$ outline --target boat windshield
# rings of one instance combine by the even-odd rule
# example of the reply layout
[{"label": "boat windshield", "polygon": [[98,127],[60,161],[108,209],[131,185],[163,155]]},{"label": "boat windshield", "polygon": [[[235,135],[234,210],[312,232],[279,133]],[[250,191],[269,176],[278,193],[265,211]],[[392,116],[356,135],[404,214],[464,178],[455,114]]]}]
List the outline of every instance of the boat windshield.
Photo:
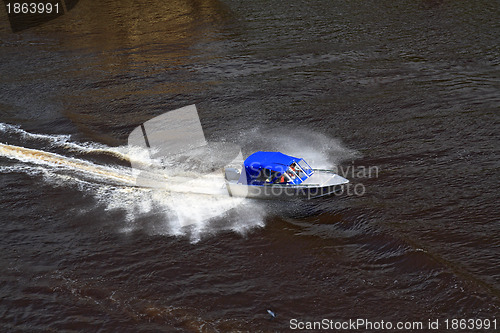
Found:
[{"label": "boat windshield", "polygon": [[290,178],[289,182],[293,184],[299,184],[308,178],[312,175],[313,171],[310,167],[304,160],[300,160],[297,164],[297,162],[293,162],[287,169],[286,173],[289,177]]},{"label": "boat windshield", "polygon": [[312,169],[302,158],[298,163],[298,164],[302,170],[307,176],[308,177],[312,175],[314,171]]}]

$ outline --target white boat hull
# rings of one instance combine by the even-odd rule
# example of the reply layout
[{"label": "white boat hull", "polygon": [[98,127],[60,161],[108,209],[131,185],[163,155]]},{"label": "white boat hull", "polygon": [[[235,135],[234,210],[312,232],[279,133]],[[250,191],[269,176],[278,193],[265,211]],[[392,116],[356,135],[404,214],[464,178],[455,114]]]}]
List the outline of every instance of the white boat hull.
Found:
[{"label": "white boat hull", "polygon": [[277,199],[282,200],[300,198],[310,199],[330,195],[337,193],[342,193],[344,185],[348,183],[348,180],[332,172],[324,170],[315,170],[314,175],[299,185],[287,184],[244,185],[233,181],[226,180],[226,185],[229,195],[233,196],[263,199]]}]

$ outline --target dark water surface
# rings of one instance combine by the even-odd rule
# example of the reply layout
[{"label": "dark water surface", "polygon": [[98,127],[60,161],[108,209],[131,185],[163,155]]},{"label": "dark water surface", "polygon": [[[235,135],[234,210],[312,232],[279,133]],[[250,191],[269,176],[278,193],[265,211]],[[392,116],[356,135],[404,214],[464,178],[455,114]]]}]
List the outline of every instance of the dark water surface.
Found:
[{"label": "dark water surface", "polygon": [[[288,331],[290,318],[306,321],[329,319],[337,321],[364,318],[374,321],[422,321],[461,318],[496,318],[500,327],[500,210],[499,206],[500,58],[500,5],[498,1],[273,1],[141,1],[81,1],[69,13],[43,25],[13,34],[3,11],[0,15],[0,142],[14,149],[0,151],[0,323],[1,331],[90,331],[171,332]],[[90,172],[100,164],[117,173],[128,174],[128,164],[122,157],[128,134],[140,123],[173,109],[196,102],[207,139],[239,143],[246,154],[259,150],[279,150],[304,156],[313,166],[353,168],[377,167],[377,175],[345,175],[365,193],[290,203],[245,201],[236,205],[232,200],[160,193],[110,183]],[[90,162],[84,169],[67,164],[71,158]],[[42,152],[58,153],[62,160],[56,161]],[[272,321],[267,308],[278,314]]]}]

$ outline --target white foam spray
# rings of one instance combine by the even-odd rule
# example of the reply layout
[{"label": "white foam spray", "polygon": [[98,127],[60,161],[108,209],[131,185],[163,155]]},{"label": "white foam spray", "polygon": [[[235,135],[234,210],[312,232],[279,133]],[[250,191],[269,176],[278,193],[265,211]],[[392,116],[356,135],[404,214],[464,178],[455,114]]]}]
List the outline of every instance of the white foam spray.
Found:
[{"label": "white foam spray", "polygon": [[[229,197],[224,186],[223,172],[209,174],[187,182],[183,179],[163,175],[165,188],[146,188],[137,186],[135,176],[131,168],[117,165],[103,165],[90,161],[41,150],[5,144],[0,144],[0,155],[15,162],[0,166],[0,174],[21,172],[33,176],[41,176],[46,182],[58,187],[71,186],[91,195],[109,211],[123,211],[125,218],[118,230],[125,232],[140,230],[153,234],[189,237],[192,242],[198,241],[205,235],[212,234],[222,230],[230,230],[243,234],[251,229],[264,226],[264,215],[256,202],[242,198]],[[70,136],[55,136],[29,133],[10,125],[0,124],[0,132],[11,131],[22,137],[47,143],[47,148],[56,147],[79,153],[89,152],[116,155],[121,159],[128,159],[129,155],[124,153],[129,147],[107,147],[101,144],[72,142]],[[139,160],[141,156],[150,156],[148,151],[134,148],[133,157]],[[145,218],[154,222],[144,224],[137,221]],[[158,180],[159,174],[143,175],[148,176]]]},{"label": "white foam spray", "polygon": [[334,169],[343,161],[359,158],[361,154],[355,150],[347,148],[339,139],[328,136],[322,133],[316,132],[306,128],[289,128],[282,126],[270,128],[254,128],[249,131],[240,133],[238,139],[241,145],[252,151],[278,151],[293,156],[303,158],[308,164],[317,169]]},{"label": "white foam spray", "polygon": [[[43,150],[4,144],[0,144],[0,156],[10,159],[10,163],[0,163],[0,173],[23,173],[33,176],[41,176],[46,181],[54,186],[63,187],[71,186],[91,195],[109,211],[124,211],[124,220],[120,223],[119,230],[126,233],[138,230],[153,234],[188,237],[192,242],[197,242],[205,236],[228,230],[244,234],[248,231],[265,225],[266,211],[266,202],[242,198],[229,197],[223,187],[224,181],[222,172],[208,174],[187,182],[182,175],[171,176],[167,174],[161,175],[164,187],[160,188],[152,188],[138,187],[133,169],[125,166],[100,164],[86,159],[65,156],[75,152],[80,156],[86,153],[111,155],[122,160],[129,160],[133,157],[136,163],[150,163],[150,151],[140,148],[133,148],[133,154],[130,154],[130,147],[110,147],[97,143],[84,143],[72,141],[69,135],[50,135],[29,133],[16,126],[0,123],[0,134],[7,136],[14,136],[27,145],[34,144],[45,147]],[[253,152],[258,150],[277,151],[303,158],[314,168],[331,168],[338,162],[358,156],[356,152],[346,148],[337,140],[309,130],[292,130],[280,129],[280,133],[255,129],[248,133],[241,133],[240,142]],[[155,173],[150,176],[156,181],[159,175]],[[51,149],[57,149],[58,153],[50,152]],[[280,214],[273,209],[272,214]],[[187,172],[185,177],[192,176]]]}]

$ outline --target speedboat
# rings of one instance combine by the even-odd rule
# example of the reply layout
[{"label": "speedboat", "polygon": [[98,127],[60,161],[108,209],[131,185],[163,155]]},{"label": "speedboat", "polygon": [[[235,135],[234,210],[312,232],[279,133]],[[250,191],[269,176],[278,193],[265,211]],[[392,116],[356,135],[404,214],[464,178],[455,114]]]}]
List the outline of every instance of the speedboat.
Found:
[{"label": "speedboat", "polygon": [[264,199],[282,199],[305,198],[309,199],[338,193],[343,191],[343,186],[350,181],[329,170],[314,169],[303,159],[287,155],[280,152],[271,152],[259,151],[250,155],[243,163],[241,171],[235,168],[225,168],[225,185],[230,196],[246,197]]}]

